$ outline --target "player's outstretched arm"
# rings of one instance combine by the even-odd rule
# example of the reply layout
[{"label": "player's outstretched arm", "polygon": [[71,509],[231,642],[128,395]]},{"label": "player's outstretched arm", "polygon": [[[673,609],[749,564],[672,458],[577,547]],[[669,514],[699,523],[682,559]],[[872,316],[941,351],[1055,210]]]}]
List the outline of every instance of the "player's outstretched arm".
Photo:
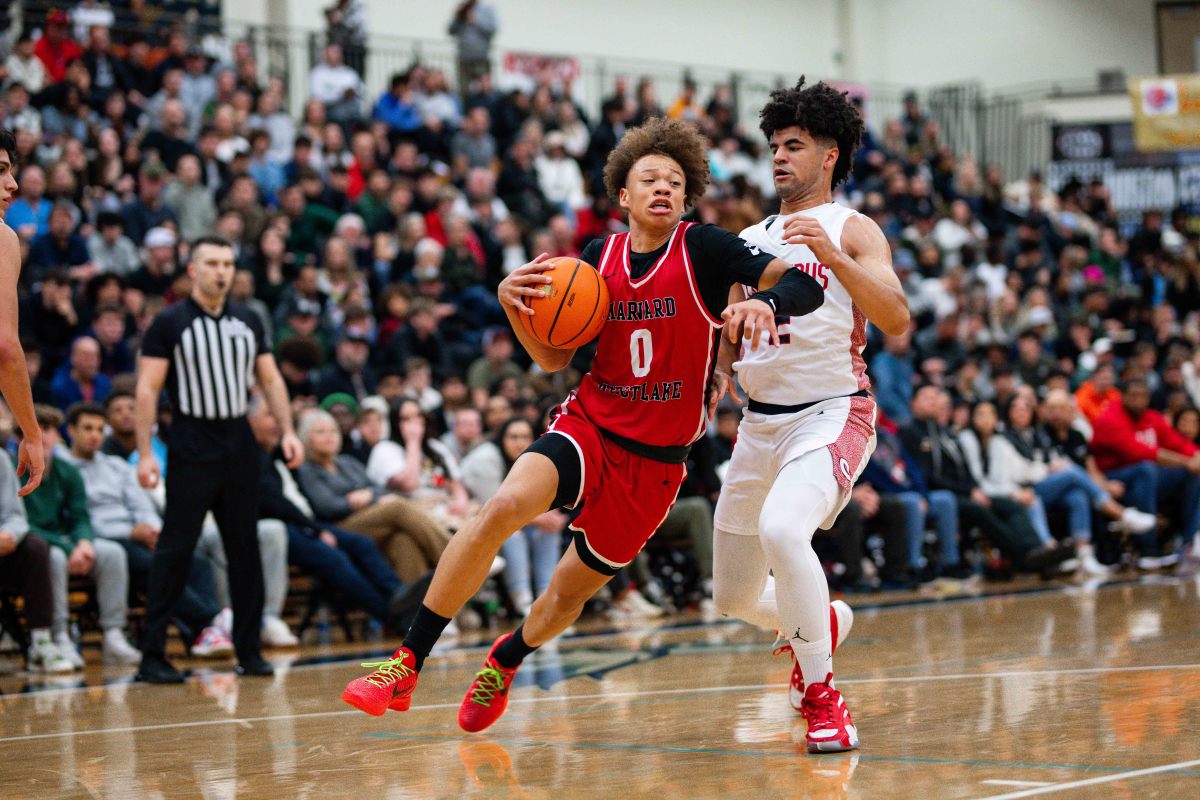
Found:
[{"label": "player's outstretched arm", "polygon": [[834,245],[816,219],[802,215],[794,215],[784,229],[784,239],[791,244],[807,245],[821,262],[829,266],[850,295],[854,303],[871,322],[888,335],[900,335],[907,330],[910,318],[906,296],[892,266],[890,245],[876,223],[865,216],[855,215],[846,222],[841,238],[843,249]]},{"label": "player's outstretched arm", "polygon": [[0,390],[24,436],[18,454],[17,476],[29,475],[19,493],[22,497],[33,491],[41,482],[44,466],[41,431],[37,423],[24,353],[19,340],[17,287],[20,270],[20,245],[15,231],[0,222]]},{"label": "player's outstretched arm", "polygon": [[535,313],[524,303],[524,297],[542,296],[542,286],[552,282],[551,278],[543,274],[550,266],[548,253],[541,253],[532,261],[514,270],[499,285],[497,294],[511,327],[521,344],[540,367],[547,372],[554,372],[563,369],[570,363],[576,349],[565,349],[553,348],[538,341],[529,335],[520,321],[520,315]]}]

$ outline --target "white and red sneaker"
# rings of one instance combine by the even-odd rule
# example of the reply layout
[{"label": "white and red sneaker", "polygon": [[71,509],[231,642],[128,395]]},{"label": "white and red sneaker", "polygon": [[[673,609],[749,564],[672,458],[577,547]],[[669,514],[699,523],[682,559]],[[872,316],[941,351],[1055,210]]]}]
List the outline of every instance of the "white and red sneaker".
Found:
[{"label": "white and red sneaker", "polygon": [[[847,637],[853,624],[854,615],[852,609],[843,600],[834,600],[830,605],[830,616],[831,636],[833,643],[833,654]],[[802,706],[805,690],[805,683],[801,669],[792,652],[790,645],[785,644],[774,651],[776,655],[786,652],[791,656],[794,664],[789,686],[789,701],[792,707],[798,712],[802,712]]]},{"label": "white and red sneaker", "polygon": [[844,700],[839,691],[832,687],[833,674],[829,672],[824,682],[811,684],[805,692],[801,712],[808,723],[806,739],[808,753],[841,752],[858,748],[859,742],[857,731]]}]

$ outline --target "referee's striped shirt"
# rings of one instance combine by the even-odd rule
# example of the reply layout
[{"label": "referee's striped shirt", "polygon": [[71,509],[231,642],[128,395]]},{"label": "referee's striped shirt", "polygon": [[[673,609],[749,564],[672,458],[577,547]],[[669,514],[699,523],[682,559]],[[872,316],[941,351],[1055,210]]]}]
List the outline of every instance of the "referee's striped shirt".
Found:
[{"label": "referee's striped shirt", "polygon": [[165,383],[175,414],[195,420],[226,421],[245,417],[255,374],[255,359],[271,350],[259,318],[244,306],[227,303],[219,317],[210,315],[190,297],[167,308],[152,322],[143,339],[142,352],[144,356],[163,358],[171,361]]}]

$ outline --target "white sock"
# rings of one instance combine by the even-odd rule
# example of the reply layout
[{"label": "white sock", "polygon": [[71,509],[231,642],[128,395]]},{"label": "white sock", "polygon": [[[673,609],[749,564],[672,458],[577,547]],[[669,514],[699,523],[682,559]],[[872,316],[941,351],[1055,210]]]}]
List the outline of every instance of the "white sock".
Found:
[{"label": "white sock", "polygon": [[37,629],[32,629],[30,632],[33,645],[51,644],[53,642],[50,629],[46,628],[41,628]]},{"label": "white sock", "polygon": [[803,643],[793,638],[789,639],[798,664],[804,676],[805,688],[814,683],[824,683],[832,673],[832,637],[828,636],[823,640],[810,643]]},{"label": "white sock", "polygon": [[812,547],[811,540],[817,528],[833,511],[840,490],[833,476],[831,459],[827,450],[821,448],[783,467],[762,507],[759,527],[764,548],[774,576],[775,591],[783,633],[793,648],[807,685],[824,682],[832,671],[832,646],[830,625],[828,584],[820,561]]}]

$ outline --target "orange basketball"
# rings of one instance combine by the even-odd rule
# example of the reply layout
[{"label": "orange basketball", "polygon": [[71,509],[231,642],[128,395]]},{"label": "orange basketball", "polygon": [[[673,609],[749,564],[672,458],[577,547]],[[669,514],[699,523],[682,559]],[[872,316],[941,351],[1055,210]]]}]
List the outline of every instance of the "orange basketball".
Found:
[{"label": "orange basketball", "polygon": [[596,337],[607,319],[610,298],[606,283],[594,267],[576,258],[559,257],[543,262],[554,265],[543,273],[553,279],[552,283],[542,284],[543,296],[524,297],[525,304],[534,311],[534,315],[520,314],[521,323],[527,332],[540,342],[554,348],[570,349],[584,345]]}]

